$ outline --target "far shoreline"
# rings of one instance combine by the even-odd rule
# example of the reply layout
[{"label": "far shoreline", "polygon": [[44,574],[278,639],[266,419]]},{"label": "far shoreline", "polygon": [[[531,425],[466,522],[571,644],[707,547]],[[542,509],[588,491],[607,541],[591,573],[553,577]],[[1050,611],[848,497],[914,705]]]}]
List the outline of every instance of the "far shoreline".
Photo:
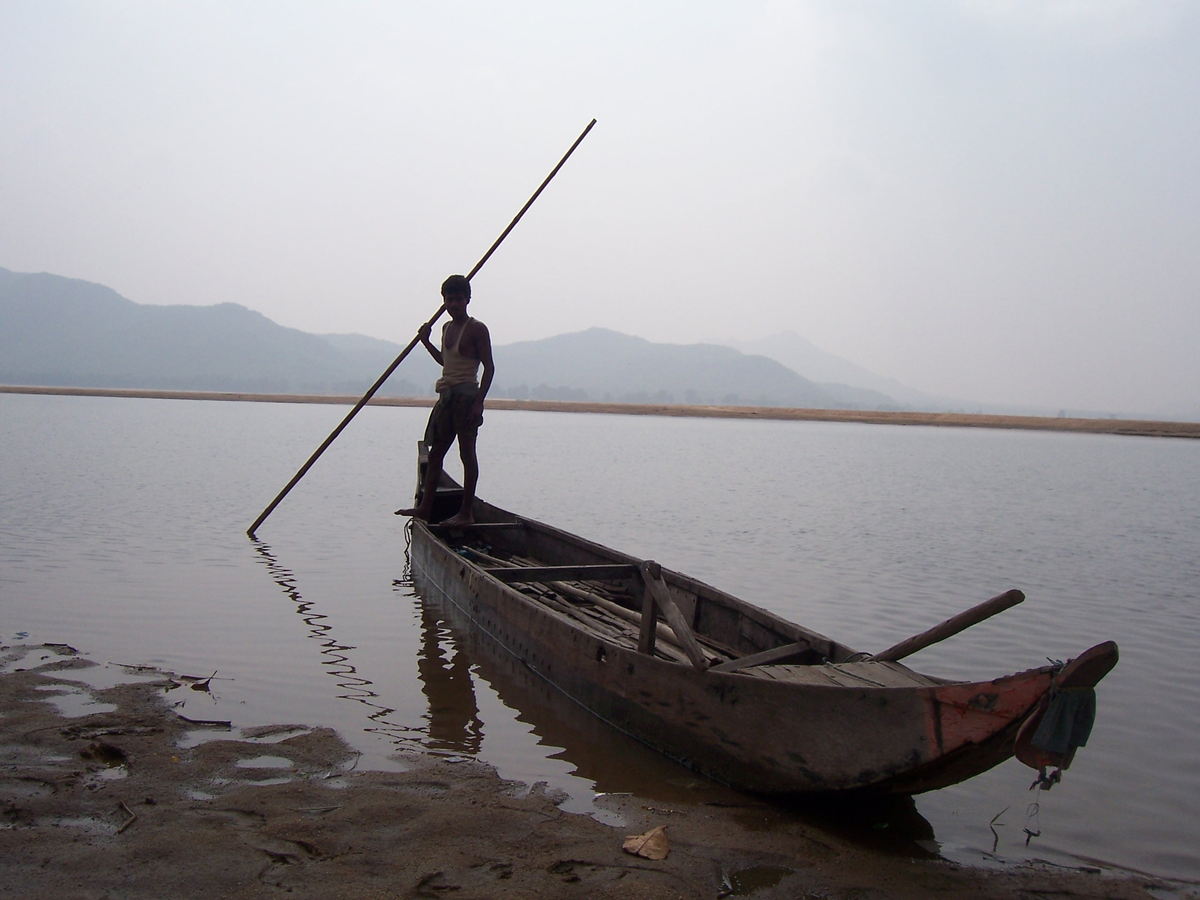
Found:
[{"label": "far shoreline", "polygon": [[[1200,439],[1200,423],[1126,419],[1105,419],[900,411],[880,411],[749,406],[726,406],[675,404],[638,404],[599,402],[488,399],[488,409],[505,410],[679,417],[841,422],[869,424],[986,428]],[[282,403],[325,404],[351,406],[361,400],[359,395],[292,394],[12,385],[0,385],[0,393],[43,395]],[[368,405],[402,407],[432,407],[433,397],[375,397]]]}]

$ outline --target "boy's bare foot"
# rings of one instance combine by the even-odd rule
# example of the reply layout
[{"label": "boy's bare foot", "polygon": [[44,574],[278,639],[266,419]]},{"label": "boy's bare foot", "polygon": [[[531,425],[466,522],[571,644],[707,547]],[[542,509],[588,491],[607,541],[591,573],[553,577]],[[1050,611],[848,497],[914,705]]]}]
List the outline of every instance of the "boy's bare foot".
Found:
[{"label": "boy's bare foot", "polygon": [[426,519],[419,508],[410,508],[408,509],[399,509],[394,512],[394,515],[415,518]]},{"label": "boy's bare foot", "polygon": [[469,514],[465,514],[460,512],[460,513],[439,523],[443,527],[459,527],[474,524],[473,516]]}]

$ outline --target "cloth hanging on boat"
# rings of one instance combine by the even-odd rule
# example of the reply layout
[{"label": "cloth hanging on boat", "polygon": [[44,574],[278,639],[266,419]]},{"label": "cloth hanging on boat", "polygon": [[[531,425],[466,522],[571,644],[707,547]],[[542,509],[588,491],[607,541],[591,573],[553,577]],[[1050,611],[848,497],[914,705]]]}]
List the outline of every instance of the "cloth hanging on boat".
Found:
[{"label": "cloth hanging on boat", "polygon": [[1075,748],[1085,746],[1093,726],[1096,712],[1096,698],[1094,688],[1089,687],[1060,689],[1052,697],[1048,707],[1032,739],[1032,744],[1041,750],[1064,755],[1072,752]]}]

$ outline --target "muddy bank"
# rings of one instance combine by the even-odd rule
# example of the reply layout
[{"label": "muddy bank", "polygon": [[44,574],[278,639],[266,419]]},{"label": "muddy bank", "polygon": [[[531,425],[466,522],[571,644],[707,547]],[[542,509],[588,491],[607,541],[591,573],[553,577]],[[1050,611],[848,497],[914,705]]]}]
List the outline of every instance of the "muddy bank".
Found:
[{"label": "muddy bank", "polygon": [[[781,407],[689,405],[683,404],[642,404],[523,400],[492,398],[486,403],[489,409],[680,417],[823,421],[879,424],[1059,431],[1161,437],[1200,438],[1200,422],[1176,422],[1151,420],[1111,419],[890,411],[785,408]],[[0,393],[261,402],[354,405],[361,397],[345,395],[264,394],[241,392],[181,391],[0,385]],[[432,407],[433,398],[376,397],[369,404],[379,406]]]},{"label": "muddy bank", "polygon": [[[173,693],[197,687],[163,673],[103,690],[81,690],[93,665],[62,644],[0,649],[0,895],[32,898],[273,897],[289,892],[309,898],[442,897],[467,898],[530,897],[713,898],[732,895],[799,898],[1058,897],[1146,900],[1172,887],[1150,879],[1114,878],[1100,872],[1040,866],[1001,870],[972,869],[914,853],[874,851],[751,798],[736,804],[649,807],[632,797],[607,798],[628,824],[618,829],[560,810],[547,792],[502,780],[486,765],[415,754],[401,758],[406,772],[359,772],[355,753],[331,730],[286,724],[229,732],[217,724],[191,724],[170,709]],[[643,859],[621,850],[626,837],[664,824],[671,851],[663,860]],[[50,700],[70,701],[69,718]]]}]

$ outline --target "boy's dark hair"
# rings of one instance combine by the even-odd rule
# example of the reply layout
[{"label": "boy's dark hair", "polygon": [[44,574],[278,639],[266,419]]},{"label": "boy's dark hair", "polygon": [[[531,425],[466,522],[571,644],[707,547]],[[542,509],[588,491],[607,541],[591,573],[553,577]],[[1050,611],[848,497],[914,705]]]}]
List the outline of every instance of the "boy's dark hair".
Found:
[{"label": "boy's dark hair", "polygon": [[471,290],[470,283],[466,277],[461,275],[450,275],[443,283],[441,287],[441,293],[444,298],[450,294],[464,295],[469,300],[471,297]]}]

